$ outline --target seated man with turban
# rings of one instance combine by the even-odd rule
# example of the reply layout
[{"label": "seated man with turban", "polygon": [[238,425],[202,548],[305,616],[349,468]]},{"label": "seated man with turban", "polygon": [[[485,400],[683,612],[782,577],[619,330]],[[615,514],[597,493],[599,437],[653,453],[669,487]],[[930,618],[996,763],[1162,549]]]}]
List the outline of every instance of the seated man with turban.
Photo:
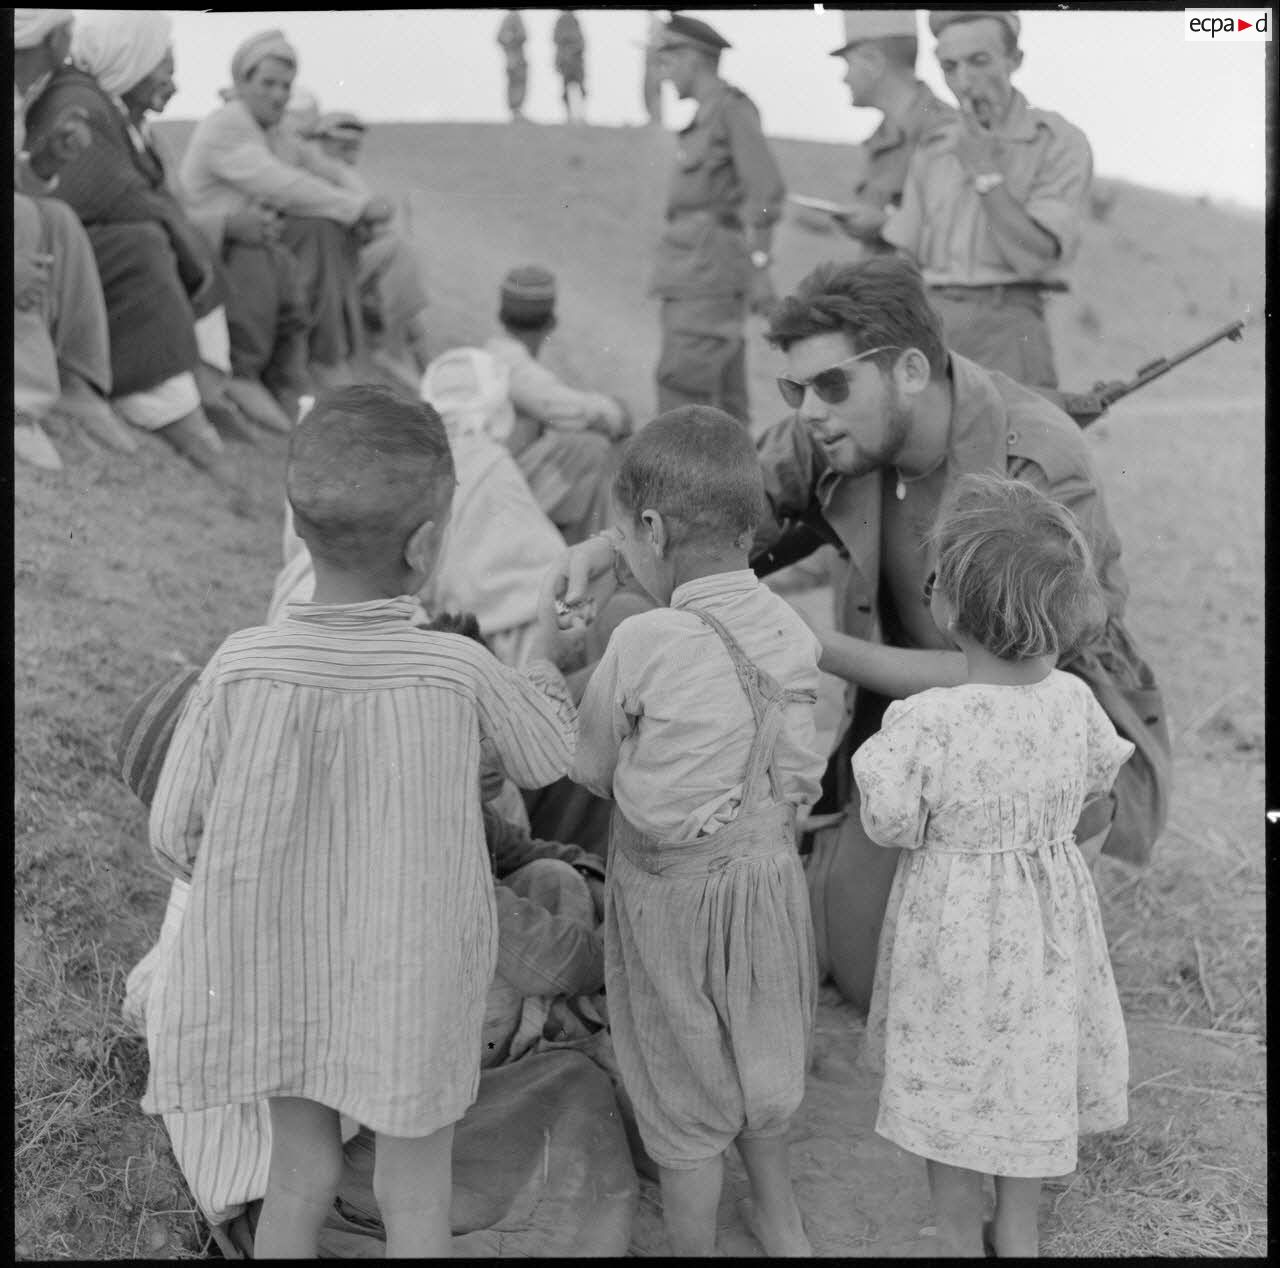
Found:
[{"label": "seated man with turban", "polygon": [[83,110],[72,107],[56,112],[45,135],[28,145],[25,117],[69,52],[73,20],[71,9],[15,9],[14,14],[14,373],[15,457],[45,469],[61,469],[61,458],[43,425],[66,420],[113,449],[128,452],[136,449],[136,442],[104,399],[111,386],[110,348],[106,308],[92,246],[78,217],[66,204],[49,196],[56,191],[61,170],[92,142]]},{"label": "seated man with turban", "polygon": [[[358,250],[392,215],[386,199],[373,195],[351,172],[350,177],[281,128],[298,65],[297,53],[279,30],[272,30],[250,37],[235,51],[231,67],[233,85],[224,104],[197,125],[181,164],[180,175],[187,202],[207,216],[254,212],[263,220],[262,241],[277,235],[296,260],[308,324],[309,387],[316,390],[352,381],[350,362],[362,349],[358,283]],[[232,358],[247,369],[256,361],[260,372],[271,364],[275,350],[277,298],[273,293],[260,305],[263,315],[239,327],[232,313]],[[271,282],[254,254],[223,251],[231,290],[263,295]],[[297,382],[286,389],[296,407]]]},{"label": "seated man with turban", "polygon": [[572,388],[536,359],[556,325],[554,275],[537,265],[513,268],[502,281],[498,318],[503,332],[487,341],[486,350],[508,370],[510,398],[516,412],[516,422],[507,443],[539,504],[571,545],[609,524],[609,484],[615,464],[613,443],[630,434],[630,416],[624,405],[612,396]]},{"label": "seated man with turban", "polygon": [[220,437],[205,414],[195,374],[201,361],[196,329],[197,319],[222,320],[223,286],[212,251],[165,183],[164,170],[150,157],[132,116],[150,101],[156,82],[171,73],[171,20],[156,12],[87,10],[74,27],[70,63],[59,68],[27,116],[28,134],[40,137],[67,108],[82,111],[93,141],[61,170],[57,196],[70,205],[86,227],[99,270],[109,323],[113,407],[127,422],[158,435],[225,486],[234,487],[234,475]]}]

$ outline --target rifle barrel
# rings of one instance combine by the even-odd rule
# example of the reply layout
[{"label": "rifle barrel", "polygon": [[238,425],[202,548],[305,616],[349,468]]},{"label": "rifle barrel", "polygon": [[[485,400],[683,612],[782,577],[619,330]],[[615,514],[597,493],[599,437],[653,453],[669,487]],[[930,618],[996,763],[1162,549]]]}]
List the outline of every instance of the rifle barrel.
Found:
[{"label": "rifle barrel", "polygon": [[1225,339],[1236,341],[1241,340],[1245,322],[1241,319],[1237,319],[1211,334],[1192,346],[1169,357],[1161,357],[1139,368],[1133,380],[1111,391],[1107,391],[1101,384],[1095,386],[1095,391],[1104,405],[1108,406],[1153,381],[1216,343]]}]

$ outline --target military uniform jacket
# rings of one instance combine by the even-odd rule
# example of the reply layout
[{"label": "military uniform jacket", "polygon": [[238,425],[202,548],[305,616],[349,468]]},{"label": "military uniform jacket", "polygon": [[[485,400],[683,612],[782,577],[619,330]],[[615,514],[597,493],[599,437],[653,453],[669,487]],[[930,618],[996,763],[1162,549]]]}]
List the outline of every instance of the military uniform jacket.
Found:
[{"label": "military uniform jacket", "polygon": [[858,147],[863,158],[862,173],[852,189],[856,197],[882,209],[900,206],[910,160],[922,135],[955,116],[955,110],[938,99],[926,84],[917,80],[915,95],[904,119],[898,123],[886,116],[869,138]]},{"label": "military uniform jacket", "polygon": [[678,299],[744,294],[749,290],[752,273],[744,226],[770,226],[778,221],[786,192],[781,173],[764,137],[757,108],[742,91],[719,80],[713,92],[700,103],[694,118],[678,135],[678,150],[667,203],[667,224],[660,240],[650,293],[663,298]]},{"label": "military uniform jacket", "polygon": [[[952,352],[949,361],[953,395],[950,447],[945,464],[948,483],[968,472],[996,471],[1026,481],[1069,508],[1078,519],[1092,550],[1109,618],[1098,640],[1060,666],[1085,678],[1121,734],[1138,744],[1138,754],[1122,773],[1107,853],[1144,862],[1165,821],[1171,768],[1166,720],[1160,690],[1122,623],[1129,587],[1120,562],[1120,542],[1108,516],[1097,476],[1080,431],[1068,416],[1038,393]],[[777,522],[820,514],[850,559],[847,571],[836,587],[836,625],[844,633],[881,642],[884,625],[899,626],[881,607],[881,527],[884,496],[893,497],[891,469],[851,479],[830,470],[813,447],[802,424],[794,417],[761,437],[760,457],[770,511]],[[848,687],[845,711],[852,717],[857,687]],[[770,529],[757,535],[757,545],[768,545]]]}]

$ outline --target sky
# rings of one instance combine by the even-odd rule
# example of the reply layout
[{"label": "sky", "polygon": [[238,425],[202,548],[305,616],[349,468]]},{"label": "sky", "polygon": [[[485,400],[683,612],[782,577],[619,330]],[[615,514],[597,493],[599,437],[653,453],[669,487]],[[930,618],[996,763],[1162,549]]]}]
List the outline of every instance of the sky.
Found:
[{"label": "sky", "polygon": [[[1186,41],[1182,8],[1130,10],[1022,11],[1024,62],[1014,81],[1033,104],[1057,111],[1087,132],[1098,175],[1263,208],[1266,196],[1264,44]],[[352,109],[369,120],[499,121],[506,118],[504,61],[494,38],[504,11],[499,9],[366,10],[209,12],[172,10],[179,91],[166,112],[170,118],[198,118],[216,106],[234,47],[249,34],[278,25],[299,49],[298,83],[316,94],[323,109]],[[721,75],[754,98],[769,135],[851,143],[864,139],[880,121],[878,111],[852,108],[842,80],[844,61],[828,54],[843,42],[841,13],[819,7],[690,11],[711,22],[732,44],[721,60]],[[612,125],[640,123],[644,117],[640,90],[642,50],[649,15],[643,10],[579,9],[585,39],[589,122]],[[557,9],[524,9],[530,79],[525,112],[535,121],[552,124],[563,119],[550,35]],[[948,101],[921,9],[919,75]],[[677,101],[667,86],[667,126],[686,122],[694,103]]]}]

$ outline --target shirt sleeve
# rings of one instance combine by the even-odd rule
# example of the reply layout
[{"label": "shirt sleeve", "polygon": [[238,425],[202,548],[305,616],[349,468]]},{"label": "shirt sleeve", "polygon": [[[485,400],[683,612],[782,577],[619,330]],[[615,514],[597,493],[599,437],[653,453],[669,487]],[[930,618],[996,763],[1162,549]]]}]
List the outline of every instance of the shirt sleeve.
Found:
[{"label": "shirt sleeve", "polygon": [[548,841],[533,838],[527,830],[505,818],[486,804],[482,811],[487,844],[493,864],[495,875],[500,879],[528,863],[540,859],[554,859],[565,863],[582,872],[603,880],[604,868],[601,858],[573,843]]},{"label": "shirt sleeve", "polygon": [[1068,264],[1076,255],[1080,244],[1082,221],[1092,178],[1092,158],[1090,146],[1083,132],[1062,120],[1055,127],[1055,134],[1037,174],[1024,208],[1027,215],[1057,239],[1060,252],[1054,264]]},{"label": "shirt sleeve", "polygon": [[563,676],[548,662],[532,660],[522,673],[507,667],[478,645],[470,644],[476,648],[477,696],[481,733],[490,738],[510,778],[521,788],[544,787],[567,774],[574,754],[577,735],[577,714]]},{"label": "shirt sleeve", "polygon": [[724,117],[735,168],[743,190],[742,214],[745,224],[762,227],[774,225],[780,219],[786,190],[780,170],[763,134],[758,111],[748,99],[738,96],[726,102]]},{"label": "shirt sleeve", "polygon": [[221,117],[217,130],[209,133],[205,162],[209,175],[291,215],[324,217],[348,226],[360,218],[367,197],[314,175],[304,169],[281,161],[271,152],[261,131],[249,116],[229,111]]},{"label": "shirt sleeve", "polygon": [[922,845],[928,818],[927,796],[932,782],[931,766],[940,754],[918,706],[909,701],[896,701],[887,708],[881,730],[863,742],[852,757],[852,770],[861,795],[861,824],[874,842],[887,848],[915,849]]},{"label": "shirt sleeve", "polygon": [[1133,742],[1122,738],[1092,692],[1084,688],[1086,719],[1087,754],[1085,798],[1107,793],[1113,785],[1120,768],[1136,750]]},{"label": "shirt sleeve", "polygon": [[601,394],[574,389],[562,381],[549,369],[531,358],[509,361],[509,391],[512,402],[516,409],[559,430],[581,430],[600,422],[614,429],[621,424],[621,409],[615,401]]},{"label": "shirt sleeve", "polygon": [[176,725],[156,787],[150,811],[149,833],[152,852],[171,874],[190,880],[201,845],[207,803],[211,796],[220,764],[219,731],[215,723],[216,699],[212,683],[212,673],[217,657],[208,665],[186,703]]},{"label": "shirt sleeve", "polygon": [[573,780],[598,796],[609,799],[613,798],[613,779],[621,743],[632,732],[633,720],[624,710],[617,634],[616,630],[585,689],[579,708],[579,741],[570,775]]},{"label": "shirt sleeve", "polygon": [[924,204],[920,172],[923,159],[918,147],[908,164],[900,206],[889,209],[887,219],[881,230],[880,236],[892,246],[910,255],[918,261],[922,251],[924,216]]}]

